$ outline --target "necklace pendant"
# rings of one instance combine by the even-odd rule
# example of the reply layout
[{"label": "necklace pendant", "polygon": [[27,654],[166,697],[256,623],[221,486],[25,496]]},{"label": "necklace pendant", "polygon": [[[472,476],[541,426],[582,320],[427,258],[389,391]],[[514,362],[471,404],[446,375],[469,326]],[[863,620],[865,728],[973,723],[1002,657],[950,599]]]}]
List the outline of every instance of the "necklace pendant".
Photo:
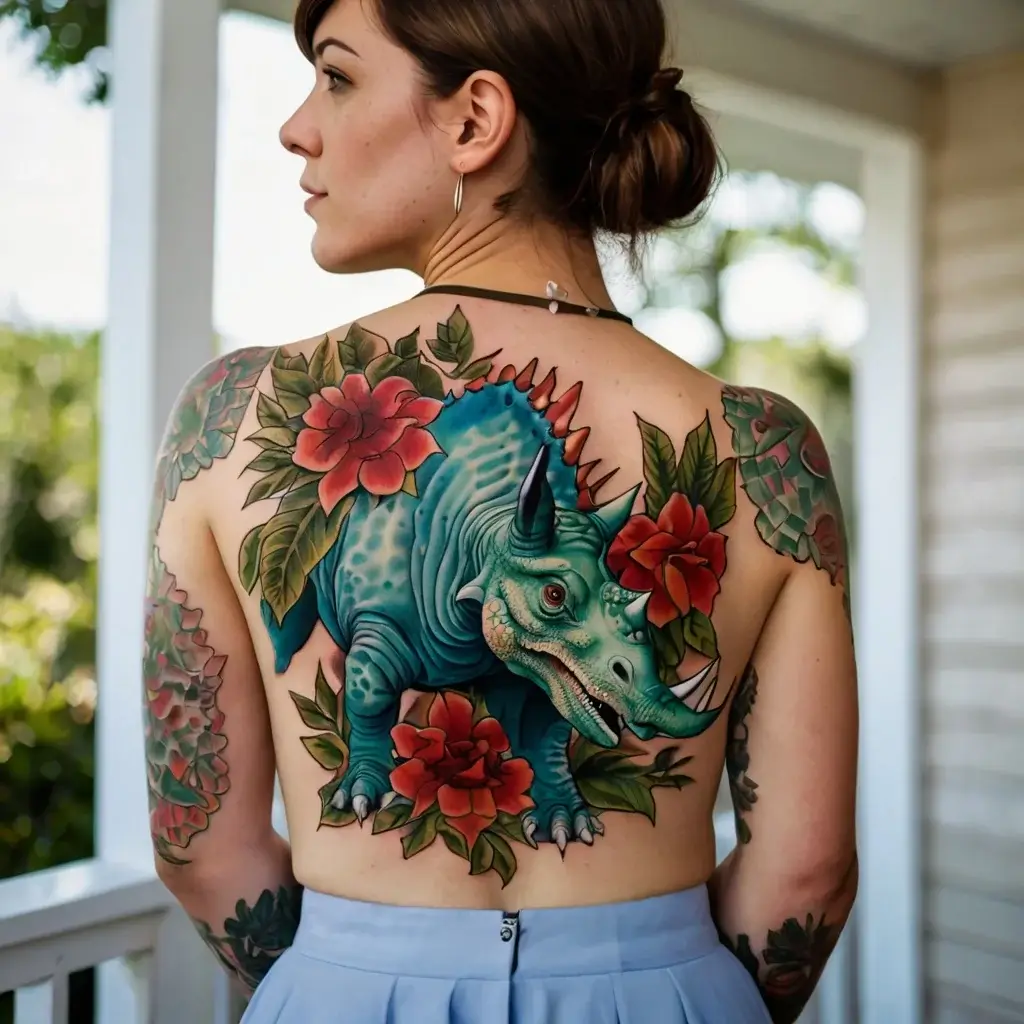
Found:
[{"label": "necklace pendant", "polygon": [[568,300],[568,292],[562,289],[554,281],[548,281],[546,288],[546,293],[548,298],[552,300],[548,308],[552,314],[557,314],[559,310],[559,302]]}]

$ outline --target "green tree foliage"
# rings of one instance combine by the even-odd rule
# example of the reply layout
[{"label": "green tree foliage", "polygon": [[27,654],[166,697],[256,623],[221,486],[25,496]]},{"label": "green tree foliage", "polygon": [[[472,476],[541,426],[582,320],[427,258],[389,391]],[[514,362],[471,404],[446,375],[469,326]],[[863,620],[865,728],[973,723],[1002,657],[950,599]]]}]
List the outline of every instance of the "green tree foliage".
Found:
[{"label": "green tree foliage", "polygon": [[108,0],[0,0],[0,21],[8,17],[18,24],[24,37],[36,45],[36,62],[55,76],[67,69],[84,63],[91,68],[93,77],[89,101],[102,102],[108,97],[110,82],[102,63],[106,57]]},{"label": "green tree foliage", "polygon": [[[641,281],[648,308],[689,308],[703,313],[714,325],[722,340],[721,353],[705,369],[726,381],[764,388],[784,394],[798,404],[816,424],[826,442],[843,505],[854,559],[856,554],[856,506],[853,500],[853,434],[852,363],[848,353],[836,350],[820,337],[796,341],[779,336],[756,342],[733,338],[723,322],[723,292],[729,272],[747,257],[768,248],[789,253],[827,281],[841,287],[855,288],[859,255],[855,248],[840,245],[822,235],[809,213],[814,186],[785,182],[781,183],[796,195],[793,203],[765,210],[757,224],[739,226],[709,214],[695,227],[665,232],[659,242],[668,244],[669,257],[652,261],[643,271]],[[773,176],[758,173],[732,172],[730,183],[754,203],[761,179]]]},{"label": "green tree foliage", "polygon": [[95,702],[95,608],[97,537],[97,417],[98,337],[79,339],[57,334],[27,334],[0,327],[0,808],[0,878],[92,855],[93,757],[92,715]]}]

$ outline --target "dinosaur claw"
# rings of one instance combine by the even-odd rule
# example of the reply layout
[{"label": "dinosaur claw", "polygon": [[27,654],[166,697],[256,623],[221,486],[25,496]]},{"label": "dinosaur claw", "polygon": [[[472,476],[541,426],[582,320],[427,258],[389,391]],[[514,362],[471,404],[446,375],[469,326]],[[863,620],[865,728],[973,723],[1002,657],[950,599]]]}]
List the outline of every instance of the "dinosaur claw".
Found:
[{"label": "dinosaur claw", "polygon": [[563,824],[558,824],[552,830],[552,837],[564,859],[566,847],[569,840],[569,833],[567,828]]},{"label": "dinosaur claw", "polygon": [[576,814],[573,825],[576,836],[587,845],[592,845],[594,840],[593,833],[590,828],[591,821],[590,816],[586,811],[582,811]]},{"label": "dinosaur claw", "polygon": [[347,809],[348,803],[348,795],[344,789],[339,787],[331,798],[330,804],[333,809],[343,811]]},{"label": "dinosaur claw", "polygon": [[602,822],[597,818],[595,817],[590,820],[590,826],[596,834],[604,836],[605,832],[605,829]]},{"label": "dinosaur claw", "polygon": [[361,825],[369,815],[369,799],[364,795],[361,794],[354,797],[352,801],[352,809]]},{"label": "dinosaur claw", "polygon": [[538,827],[538,823],[536,819],[531,817],[524,820],[523,829],[525,840],[532,848],[537,849],[538,845],[534,835]]}]

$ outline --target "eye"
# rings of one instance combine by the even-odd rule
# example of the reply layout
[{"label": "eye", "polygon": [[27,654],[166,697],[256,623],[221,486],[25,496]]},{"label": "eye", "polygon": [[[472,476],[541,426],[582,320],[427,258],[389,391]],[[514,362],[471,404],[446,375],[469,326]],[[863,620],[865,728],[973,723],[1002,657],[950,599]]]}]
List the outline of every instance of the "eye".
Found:
[{"label": "eye", "polygon": [[566,591],[564,587],[558,584],[549,584],[544,586],[542,593],[543,599],[546,605],[554,609],[559,609],[563,607],[566,599]]},{"label": "eye", "polygon": [[344,75],[334,69],[324,68],[323,72],[329,83],[327,91],[332,92],[340,91],[351,84],[351,81]]}]

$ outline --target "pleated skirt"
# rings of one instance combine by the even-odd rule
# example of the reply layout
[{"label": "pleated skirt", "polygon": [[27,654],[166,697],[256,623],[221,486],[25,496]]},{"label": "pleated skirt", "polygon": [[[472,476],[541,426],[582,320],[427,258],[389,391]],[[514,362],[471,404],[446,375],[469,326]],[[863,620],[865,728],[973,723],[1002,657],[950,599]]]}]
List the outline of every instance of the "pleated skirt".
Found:
[{"label": "pleated skirt", "polygon": [[753,979],[719,939],[710,915],[707,890],[702,886],[660,897],[586,907],[523,910],[517,914],[498,911],[401,907],[353,901],[306,890],[295,945],[280,957],[259,986],[243,1018],[243,1024],[577,1024],[771,1024]]}]

